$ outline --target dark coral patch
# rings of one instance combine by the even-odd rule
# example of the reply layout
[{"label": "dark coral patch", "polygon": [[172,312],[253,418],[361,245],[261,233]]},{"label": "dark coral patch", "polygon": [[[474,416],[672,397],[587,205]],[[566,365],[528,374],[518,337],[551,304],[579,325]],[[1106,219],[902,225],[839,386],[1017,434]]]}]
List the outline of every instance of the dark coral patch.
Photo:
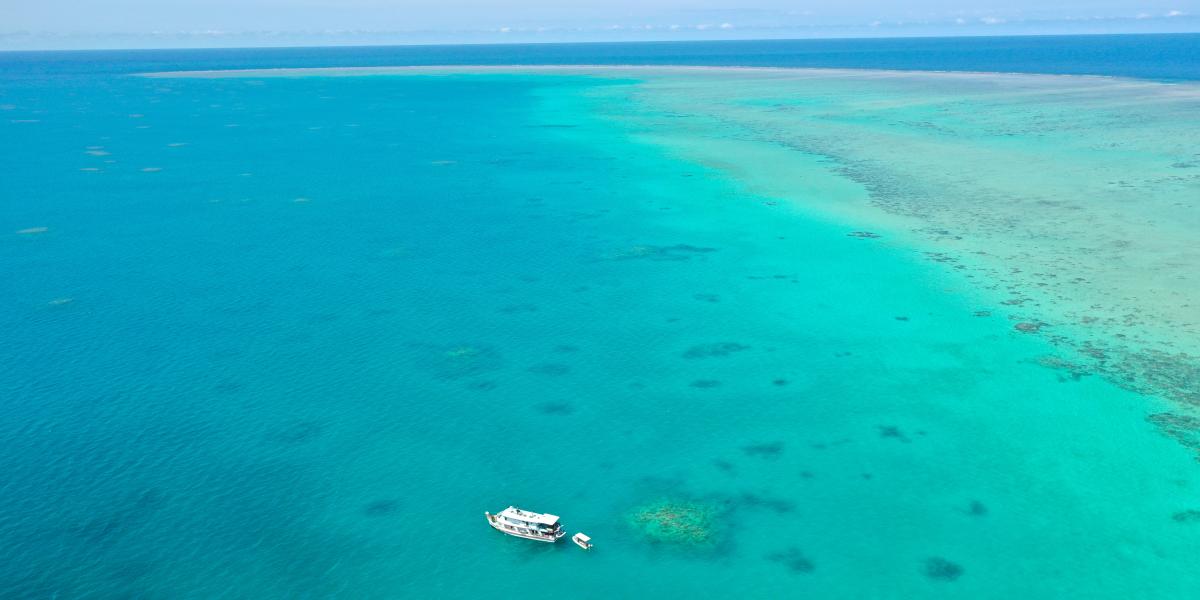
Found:
[{"label": "dark coral patch", "polygon": [[759,508],[769,510],[777,513],[784,514],[793,512],[797,506],[792,502],[787,500],[760,496],[752,493],[742,493],[738,499],[741,505],[750,508]]},{"label": "dark coral patch", "polygon": [[771,442],[767,443],[761,443],[744,446],[742,449],[745,454],[749,456],[768,458],[775,458],[781,455],[784,449],[784,444],[781,442]]},{"label": "dark coral patch", "polygon": [[1150,415],[1147,420],[1159,427],[1162,432],[1187,447],[1200,452],[1200,418],[1184,414],[1163,412]]},{"label": "dark coral patch", "polygon": [[689,384],[693,388],[707,389],[716,388],[722,385],[720,381],[716,380],[696,380]]},{"label": "dark coral patch", "polygon": [[781,564],[793,572],[803,574],[812,572],[815,568],[814,563],[809,559],[798,549],[794,547],[790,547],[783,550],[770,553],[765,557],[769,560]]},{"label": "dark coral patch", "polygon": [[447,380],[456,380],[476,376],[486,372],[502,368],[505,363],[499,352],[492,347],[485,345],[461,344],[449,344],[445,345],[418,343],[411,343],[407,346],[416,352],[419,366],[437,378]]},{"label": "dark coral patch", "polygon": [[318,438],[323,432],[324,428],[320,423],[309,421],[301,421],[286,425],[266,436],[268,441],[286,445],[299,445],[311,442]]},{"label": "dark coral patch", "polygon": [[523,303],[521,304],[515,304],[502,307],[499,311],[504,314],[516,314],[537,312],[538,308],[535,304]]},{"label": "dark coral patch", "polygon": [[555,376],[560,376],[565,375],[570,372],[570,367],[567,365],[555,363],[543,363],[528,368],[527,370],[531,373],[542,375]]},{"label": "dark coral patch", "polygon": [[732,342],[718,342],[720,343],[703,344],[697,345],[690,348],[683,353],[683,357],[689,359],[694,359],[720,357],[726,357],[735,353],[749,350],[750,346]]},{"label": "dark coral patch", "polygon": [[213,390],[218,393],[223,394],[233,394],[241,391],[244,387],[242,383],[233,381],[225,381],[214,386]]},{"label": "dark coral patch", "polygon": [[937,557],[931,557],[924,562],[923,572],[926,577],[932,580],[950,582],[957,580],[964,573],[964,569],[959,565],[943,558]]},{"label": "dark coral patch", "polygon": [[902,442],[907,443],[911,440],[896,426],[890,425],[879,425],[878,428],[880,437],[887,439],[895,439]]},{"label": "dark coral patch", "polygon": [[966,510],[966,514],[979,517],[988,515],[988,508],[981,502],[977,500],[972,500],[969,504]]},{"label": "dark coral patch", "polygon": [[572,414],[575,409],[572,404],[565,402],[545,402],[535,406],[536,410],[542,414],[559,416]]},{"label": "dark coral patch", "polygon": [[1175,513],[1172,518],[1175,522],[1182,523],[1200,523],[1200,510],[1191,509]]},{"label": "dark coral patch", "polygon": [[391,515],[395,513],[399,510],[400,506],[398,501],[393,499],[381,499],[369,503],[363,509],[363,515],[370,517],[382,517]]},{"label": "dark coral patch", "polygon": [[634,260],[639,259],[657,261],[689,261],[692,257],[717,251],[717,248],[695,246],[687,244],[676,244],[671,246],[648,245],[635,246],[616,253],[608,258],[615,260]]}]

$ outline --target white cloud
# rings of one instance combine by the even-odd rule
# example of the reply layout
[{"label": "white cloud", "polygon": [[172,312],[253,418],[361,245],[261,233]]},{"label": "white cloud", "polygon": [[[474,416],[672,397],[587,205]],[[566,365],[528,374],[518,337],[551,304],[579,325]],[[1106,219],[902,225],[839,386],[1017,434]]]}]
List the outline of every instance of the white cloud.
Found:
[{"label": "white cloud", "polygon": [[726,23],[721,23],[720,28],[726,30],[733,29],[734,25],[730,23],[726,22]]},{"label": "white cloud", "polygon": [[1006,20],[1002,18],[989,16],[981,18],[980,21],[985,24],[990,25],[1002,24],[1006,22]]},{"label": "white cloud", "polygon": [[1170,10],[1163,16],[1170,17],[1174,17],[1185,16],[1186,14],[1185,12],[1178,10]]}]

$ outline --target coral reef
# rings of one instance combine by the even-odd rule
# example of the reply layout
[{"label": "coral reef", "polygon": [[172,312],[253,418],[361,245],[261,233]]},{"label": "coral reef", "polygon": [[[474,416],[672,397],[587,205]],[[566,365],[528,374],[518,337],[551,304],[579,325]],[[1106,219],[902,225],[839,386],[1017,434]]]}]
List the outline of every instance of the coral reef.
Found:
[{"label": "coral reef", "polygon": [[719,509],[713,506],[684,500],[660,500],[636,508],[629,514],[629,521],[632,526],[651,542],[697,546],[711,546],[717,543],[719,532],[717,528]]}]

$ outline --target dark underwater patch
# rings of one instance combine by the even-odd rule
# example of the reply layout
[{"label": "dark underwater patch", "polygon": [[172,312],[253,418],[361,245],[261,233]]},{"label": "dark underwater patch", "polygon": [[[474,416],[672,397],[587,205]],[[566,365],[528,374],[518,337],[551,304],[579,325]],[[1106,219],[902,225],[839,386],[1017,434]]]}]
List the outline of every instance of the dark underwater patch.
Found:
[{"label": "dark underwater patch", "polygon": [[535,305],[530,303],[523,303],[521,304],[506,305],[498,310],[503,314],[520,314],[537,312],[539,308]]},{"label": "dark underwater patch", "polygon": [[906,444],[911,440],[903,433],[899,427],[892,425],[880,425],[877,426],[880,438],[889,439],[895,439]]},{"label": "dark underwater patch", "polygon": [[400,503],[394,499],[379,499],[371,502],[364,506],[362,511],[365,516],[375,518],[389,516],[396,513],[400,507]]},{"label": "dark underwater patch", "polygon": [[728,473],[732,473],[736,470],[734,464],[728,461],[720,459],[713,460],[713,466],[722,471]]},{"label": "dark underwater patch", "polygon": [[540,413],[546,415],[562,416],[571,414],[576,410],[572,404],[565,402],[552,402],[539,403],[534,408]]},{"label": "dark underwater patch", "polygon": [[717,380],[704,380],[696,380],[690,383],[690,387],[702,389],[710,389],[719,387],[723,384]]},{"label": "dark underwater patch", "polygon": [[925,576],[930,579],[935,581],[952,582],[957,580],[963,575],[964,569],[959,565],[946,559],[939,557],[931,557],[926,560],[922,570]]},{"label": "dark underwater patch", "polygon": [[697,246],[686,244],[677,244],[668,246],[652,245],[639,245],[615,253],[607,258],[614,260],[633,260],[670,261],[686,261],[696,256],[716,252],[717,248]]},{"label": "dark underwater patch", "polygon": [[282,426],[278,429],[265,435],[267,440],[274,443],[286,445],[302,445],[313,441],[320,437],[324,429],[320,423],[313,421],[301,421]]},{"label": "dark underwater patch", "polygon": [[1195,523],[1200,524],[1200,510],[1191,509],[1182,511],[1172,514],[1172,520],[1178,523]]},{"label": "dark underwater patch", "polygon": [[745,492],[740,495],[737,499],[739,506],[752,509],[762,509],[769,510],[776,513],[783,514],[794,512],[796,507],[795,503],[788,500],[761,496],[753,493]]},{"label": "dark underwater patch", "polygon": [[750,349],[750,346],[732,342],[717,342],[719,343],[701,344],[693,346],[686,350],[682,355],[685,359],[717,358],[726,357],[736,353]]},{"label": "dark underwater patch", "polygon": [[541,375],[554,376],[560,376],[568,374],[571,369],[569,365],[554,363],[544,363],[532,366],[527,369],[528,372]]},{"label": "dark underwater patch", "polygon": [[802,551],[795,547],[789,547],[782,550],[770,553],[765,557],[771,561],[780,564],[787,568],[791,572],[799,574],[805,574],[810,573],[815,570],[815,565]]},{"label": "dark underwater patch", "polygon": [[235,381],[224,381],[213,386],[213,391],[221,394],[228,395],[240,392],[244,386],[242,383]]},{"label": "dark underwater patch", "polygon": [[783,442],[769,442],[767,443],[760,443],[743,446],[742,451],[748,456],[767,458],[776,458],[780,456],[784,450],[784,446]]},{"label": "dark underwater patch", "polygon": [[168,499],[158,489],[148,488],[136,493],[119,506],[91,517],[79,524],[68,528],[71,534],[90,544],[104,544],[111,543],[165,505]]},{"label": "dark underwater patch", "polygon": [[458,380],[476,376],[504,367],[504,361],[500,353],[491,345],[462,343],[442,345],[416,342],[406,345],[416,353],[416,362],[419,368],[429,373],[436,378],[446,380]]}]

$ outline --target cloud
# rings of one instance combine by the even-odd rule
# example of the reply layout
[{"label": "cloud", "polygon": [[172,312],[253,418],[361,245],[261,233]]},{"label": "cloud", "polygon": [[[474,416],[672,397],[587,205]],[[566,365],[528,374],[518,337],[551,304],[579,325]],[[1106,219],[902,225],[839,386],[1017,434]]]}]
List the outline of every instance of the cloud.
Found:
[{"label": "cloud", "polygon": [[980,19],[981,22],[987,25],[993,25],[1002,24],[1007,21],[1003,18],[988,16]]},{"label": "cloud", "polygon": [[720,29],[728,30],[734,28],[734,25],[730,23],[727,22],[720,25]]},{"label": "cloud", "polygon": [[1163,16],[1168,17],[1174,17],[1185,16],[1186,14],[1185,12],[1178,10],[1170,10]]}]

